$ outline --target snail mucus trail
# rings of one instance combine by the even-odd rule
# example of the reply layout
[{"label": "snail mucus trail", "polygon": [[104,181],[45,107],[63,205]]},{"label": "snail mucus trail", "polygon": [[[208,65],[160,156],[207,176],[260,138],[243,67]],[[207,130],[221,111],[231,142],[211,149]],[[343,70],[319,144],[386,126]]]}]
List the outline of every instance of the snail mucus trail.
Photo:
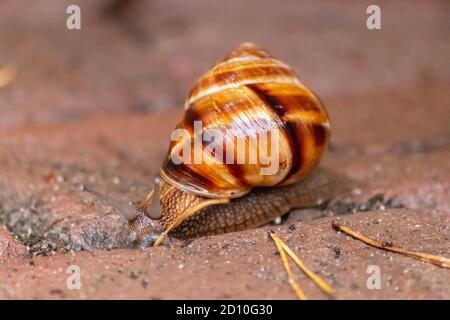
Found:
[{"label": "snail mucus trail", "polygon": [[[175,164],[171,159],[188,144],[192,144],[193,139],[179,139],[170,143],[168,152],[153,189],[141,204],[135,208],[121,204],[107,196],[91,191],[95,195],[118,209],[129,222],[129,226],[136,234],[136,244],[143,246],[160,244],[168,233],[177,238],[189,238],[235,231],[261,226],[286,213],[293,208],[316,206],[318,199],[328,197],[323,173],[316,168],[327,147],[330,136],[330,127],[328,115],[320,99],[310,90],[302,84],[289,66],[271,56],[265,51],[250,43],[244,43],[218,62],[197,81],[186,100],[184,117],[176,127],[194,135],[194,121],[201,121],[203,130],[226,127],[238,130],[242,136],[246,152],[254,151],[259,145],[252,144],[250,135],[255,132],[271,134],[275,130],[279,131],[277,169],[273,175],[261,175],[261,160],[254,163],[184,163]],[[211,156],[203,147],[203,159]]]}]

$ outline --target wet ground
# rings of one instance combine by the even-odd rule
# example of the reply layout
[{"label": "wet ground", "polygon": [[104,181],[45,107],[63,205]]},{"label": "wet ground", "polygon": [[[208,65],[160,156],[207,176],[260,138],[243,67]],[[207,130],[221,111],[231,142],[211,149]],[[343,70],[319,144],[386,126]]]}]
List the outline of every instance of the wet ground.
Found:
[{"label": "wet ground", "polygon": [[[70,1],[43,1],[34,4],[24,1],[0,3],[0,67],[11,65],[17,72],[11,83],[0,90],[0,224],[0,298],[230,298],[295,299],[275,247],[266,233],[273,228],[311,268],[335,286],[338,298],[363,299],[450,299],[450,271],[368,246],[334,231],[330,225],[333,218],[381,241],[389,241],[413,250],[450,257],[450,81],[449,4],[444,1],[379,3],[382,11],[382,30],[370,31],[365,26],[366,6],[359,2],[309,2],[285,1],[283,5],[258,1],[211,3],[207,1],[130,1],[128,6],[121,7],[121,1],[80,1],[83,29],[71,32],[65,28],[65,10]],[[190,241],[173,240],[168,247],[132,249],[126,222],[110,207],[79,191],[80,184],[88,184],[118,199],[137,202],[143,199],[168,145],[168,136],[182,114],[182,102],[192,83],[218,59],[243,41],[254,41],[296,69],[301,80],[319,95],[329,110],[332,126],[332,143],[321,165],[331,173],[347,177],[336,188],[344,190],[316,208],[293,211],[282,220],[282,224]],[[82,287],[77,291],[66,288],[68,266],[80,266]],[[370,264],[381,267],[381,289],[369,290],[366,284]],[[309,298],[326,298],[298,271],[298,280]]]}]

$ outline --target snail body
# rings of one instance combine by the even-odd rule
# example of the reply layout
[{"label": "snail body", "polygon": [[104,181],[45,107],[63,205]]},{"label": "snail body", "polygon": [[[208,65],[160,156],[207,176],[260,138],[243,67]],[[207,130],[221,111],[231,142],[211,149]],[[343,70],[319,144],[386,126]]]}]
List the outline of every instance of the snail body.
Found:
[{"label": "snail body", "polygon": [[[323,201],[327,200],[347,191],[342,184],[344,177],[327,169],[319,167],[301,181],[285,186],[266,188],[256,188],[244,196],[230,200],[228,203],[214,204],[198,209],[198,205],[209,200],[183,191],[164,181],[161,181],[161,208],[163,213],[159,219],[150,218],[145,210],[138,210],[136,217],[129,222],[129,226],[137,234],[136,245],[141,246],[152,245],[170,227],[172,237],[180,239],[186,239],[231,232],[254,228],[270,222],[295,208],[302,208],[315,207]],[[193,214],[183,219],[179,219],[179,223],[174,226],[180,216],[178,212],[186,212],[187,208],[194,208]]]},{"label": "snail body", "polygon": [[[161,178],[134,214],[126,213],[130,228],[136,233],[138,245],[159,244],[168,233],[179,238],[189,238],[240,230],[260,226],[287,212],[292,208],[316,205],[318,200],[325,196],[328,184],[322,170],[315,170],[327,146],[330,136],[330,127],[327,112],[318,97],[301,83],[290,67],[252,44],[245,43],[217,63],[197,81],[186,100],[184,117],[176,127],[187,134],[171,141],[169,151],[160,171]],[[244,151],[246,160],[253,154],[263,156],[253,161],[215,161],[220,150],[225,157]],[[198,150],[195,138],[209,130],[215,130],[215,148],[212,153],[203,140]],[[230,140],[237,137],[227,135],[227,130],[235,131],[242,144],[231,144],[233,148],[228,148]],[[268,163],[275,169],[268,174],[262,174]],[[173,161],[190,155],[195,161]],[[201,129],[196,131],[195,122],[201,122]],[[261,135],[267,136],[273,140],[260,140]]]}]

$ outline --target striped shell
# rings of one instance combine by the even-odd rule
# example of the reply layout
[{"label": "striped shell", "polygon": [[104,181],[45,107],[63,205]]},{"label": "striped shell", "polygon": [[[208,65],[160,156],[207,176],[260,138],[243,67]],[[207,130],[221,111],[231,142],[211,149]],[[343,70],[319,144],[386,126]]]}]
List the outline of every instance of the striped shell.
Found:
[{"label": "striped shell", "polygon": [[[298,181],[312,170],[318,163],[326,148],[330,135],[330,127],[327,112],[318,97],[300,82],[290,67],[252,44],[245,43],[228,55],[197,81],[186,102],[184,117],[176,128],[188,130],[191,139],[180,138],[170,144],[168,156],[161,170],[161,178],[187,192],[210,198],[233,198],[242,196],[255,187],[265,187],[290,184]],[[174,153],[178,154],[188,143],[194,158],[194,136],[210,129],[218,129],[222,139],[217,141],[223,143],[222,160],[236,151],[234,163],[225,162],[208,164],[204,161],[176,164],[171,160]],[[279,151],[277,171],[270,175],[261,175],[261,168],[265,162],[259,158],[256,162],[245,161],[237,162],[237,147],[247,152],[247,156],[252,152],[258,152],[255,148],[266,147],[265,153],[269,155],[270,143],[256,145],[251,142],[254,137],[263,134],[274,135],[274,131],[278,133]],[[238,130],[243,143],[231,149],[225,147],[230,138],[226,133],[227,129]],[[217,155],[205,150],[208,145],[199,138],[202,148],[200,153],[205,160]],[[194,121],[201,121],[201,131],[194,130]]]}]

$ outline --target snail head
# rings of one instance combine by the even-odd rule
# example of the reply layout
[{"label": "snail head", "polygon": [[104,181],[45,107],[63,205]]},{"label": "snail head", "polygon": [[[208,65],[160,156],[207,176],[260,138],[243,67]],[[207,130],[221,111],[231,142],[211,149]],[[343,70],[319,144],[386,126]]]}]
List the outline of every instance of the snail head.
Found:
[{"label": "snail head", "polygon": [[140,247],[151,246],[158,237],[162,233],[163,229],[159,221],[162,215],[162,211],[160,201],[153,201],[156,199],[160,200],[160,181],[159,177],[156,177],[154,187],[142,204],[135,206],[130,203],[124,202],[102,193],[84,185],[81,188],[82,191],[87,192],[118,210],[121,214],[128,222],[130,229],[135,233],[134,245]]}]

